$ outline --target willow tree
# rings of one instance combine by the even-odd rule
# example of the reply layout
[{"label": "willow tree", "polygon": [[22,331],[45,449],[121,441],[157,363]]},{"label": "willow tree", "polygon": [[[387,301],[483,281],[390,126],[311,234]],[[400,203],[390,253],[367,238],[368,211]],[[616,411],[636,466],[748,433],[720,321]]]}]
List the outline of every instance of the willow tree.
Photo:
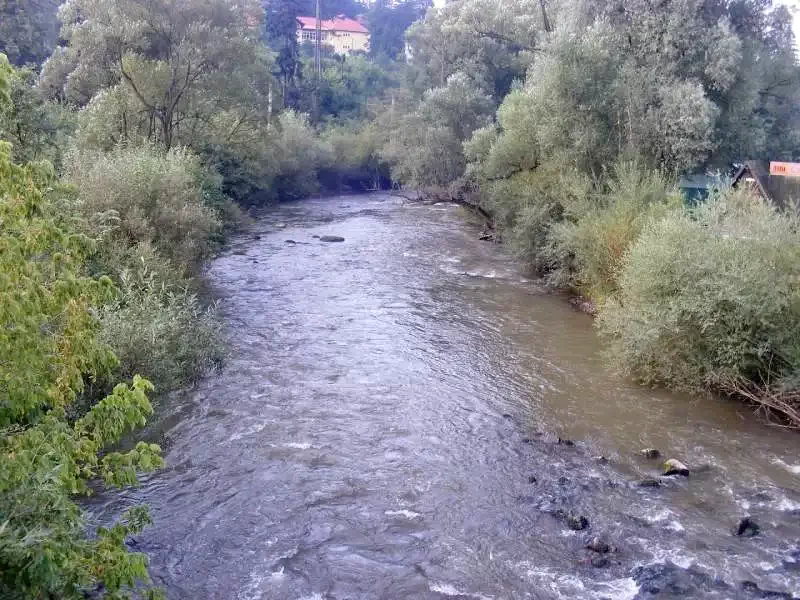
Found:
[{"label": "willow tree", "polygon": [[220,126],[236,133],[248,120],[264,118],[271,69],[269,55],[259,42],[264,11],[257,0],[168,0],[156,2],[149,0],[67,0],[58,13],[63,23],[61,36],[68,43],[43,66],[42,85],[51,95],[65,98],[80,105],[86,105],[102,92],[114,91],[118,138],[141,137],[160,142],[168,149],[177,142],[191,145],[197,136],[219,124],[213,122],[222,114],[224,123]]}]

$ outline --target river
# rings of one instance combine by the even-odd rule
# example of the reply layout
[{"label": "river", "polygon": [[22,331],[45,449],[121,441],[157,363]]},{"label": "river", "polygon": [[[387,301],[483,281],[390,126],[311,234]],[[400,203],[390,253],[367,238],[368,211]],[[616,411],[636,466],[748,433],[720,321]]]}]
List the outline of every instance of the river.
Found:
[{"label": "river", "polygon": [[[408,204],[385,193],[288,203],[266,213],[209,267],[208,281],[219,297],[230,335],[231,355],[223,369],[162,407],[156,435],[164,446],[168,468],[145,479],[141,488],[99,498],[91,508],[107,516],[134,502],[149,502],[156,524],[135,540],[135,549],[149,554],[153,576],[171,599],[345,599],[766,598],[758,589],[800,595],[800,436],[758,423],[747,407],[730,401],[683,396],[642,388],[608,372],[591,319],[523,275],[501,246],[477,240],[477,231],[458,206]],[[662,462],[639,455],[646,446],[688,464],[693,474],[663,480],[661,487],[641,487],[639,481],[658,476]],[[737,537],[731,532],[746,514],[760,525],[759,535]],[[596,536],[613,547],[605,555],[584,548]],[[577,532],[568,526],[568,515],[586,517],[586,528]],[[343,235],[344,243],[326,243],[313,236]]]}]

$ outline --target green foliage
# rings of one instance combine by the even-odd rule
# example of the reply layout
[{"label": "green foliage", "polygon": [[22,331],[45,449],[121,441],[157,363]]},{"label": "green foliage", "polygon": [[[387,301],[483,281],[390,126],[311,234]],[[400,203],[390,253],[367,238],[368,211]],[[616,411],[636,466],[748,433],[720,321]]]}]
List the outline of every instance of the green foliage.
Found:
[{"label": "green foliage", "polygon": [[210,255],[214,247],[213,240],[223,225],[213,208],[204,203],[203,183],[206,174],[198,158],[184,149],[173,149],[167,152],[151,146],[128,147],[122,146],[107,154],[87,153],[70,156],[66,179],[77,191],[78,198],[74,208],[89,222],[105,231],[104,242],[111,245],[133,245],[143,242],[151,243],[181,269],[190,270]]},{"label": "green foliage", "polygon": [[105,305],[99,315],[102,326],[101,339],[113,349],[119,360],[119,367],[114,372],[118,378],[127,379],[142,371],[162,390],[175,390],[197,380],[211,369],[219,366],[224,357],[224,348],[222,327],[214,306],[204,306],[190,289],[190,282],[181,279],[171,266],[162,260],[145,245],[132,249],[133,266],[119,273],[119,294],[113,303]]},{"label": "green foliage", "polygon": [[666,178],[658,172],[646,171],[634,163],[623,163],[617,165],[606,180],[605,190],[579,203],[565,203],[563,220],[552,227],[550,238],[550,250],[556,258],[553,263],[559,265],[550,278],[563,285],[568,285],[599,302],[617,292],[621,266],[630,246],[636,242],[646,223],[665,217],[671,209],[682,207],[682,196],[672,190]]},{"label": "green foliage", "polygon": [[800,365],[800,232],[796,215],[783,215],[742,191],[726,191],[692,213],[675,211],[661,220],[649,223],[623,262],[619,293],[602,306],[598,323],[602,336],[609,341],[614,362],[624,371],[647,383],[663,383],[678,389],[697,390],[717,387],[723,381],[743,379],[762,384],[793,378],[796,383]]},{"label": "green foliage", "polygon": [[13,141],[15,160],[22,163],[47,160],[60,167],[65,138],[72,128],[72,120],[69,111],[56,104],[47,102],[36,85],[37,74],[29,68],[22,68],[13,71],[9,79],[9,92],[11,103],[10,109],[0,114],[0,139]]},{"label": "green foliage", "polygon": [[31,63],[40,64],[49,56],[56,44],[58,27],[57,16],[58,0],[0,0],[0,53],[5,53],[14,65],[21,66]]},{"label": "green foliage", "polygon": [[379,189],[389,184],[389,167],[381,158],[380,153],[386,138],[377,122],[373,123],[339,125],[330,127],[322,133],[321,139],[330,149],[328,164],[322,167],[319,178],[323,187],[335,191]]},{"label": "green foliage", "polygon": [[438,193],[452,193],[452,188],[465,173],[466,163],[463,144],[475,131],[487,125],[493,104],[490,98],[464,73],[456,73],[448,79],[446,86],[430,90],[415,111],[396,117],[392,111],[384,117],[389,123],[389,139],[383,151],[383,157],[392,167],[392,177],[395,181],[412,188],[425,188]]},{"label": "green foliage", "polygon": [[376,0],[372,5],[366,15],[370,37],[370,55],[377,58],[398,59],[404,57],[405,49],[405,33],[412,24],[423,16],[428,8],[434,4],[429,0],[408,0],[400,2],[389,3],[384,0]]},{"label": "green foliage", "polygon": [[368,104],[370,100],[379,99],[391,83],[390,74],[366,57],[357,55],[350,57],[338,57],[328,62],[323,72],[323,81],[320,90],[320,113],[323,118],[344,119],[354,119],[368,116]]},{"label": "green foliage", "polygon": [[20,167],[10,162],[10,146],[0,141],[0,222],[4,223],[0,243],[0,459],[0,596],[11,599],[50,597],[77,599],[101,585],[109,598],[121,598],[139,582],[148,582],[145,556],[127,552],[124,537],[141,530],[149,521],[145,509],[136,508],[110,529],[99,529],[95,538],[87,538],[85,519],[71,497],[91,492],[87,482],[100,477],[111,487],[136,484],[136,471],[156,469],[162,465],[158,447],[141,442],[127,454],[109,450],[125,433],[142,426],[152,411],[147,395],[153,386],[136,375],[131,386],[122,384],[78,419],[67,421],[66,411],[83,390],[85,380],[100,377],[114,367],[117,359],[99,339],[100,325],[95,312],[115,293],[109,278],[95,279],[84,276],[84,262],[94,247],[89,239],[73,232],[68,221],[54,210],[43,191],[52,185],[52,170],[36,166]]}]

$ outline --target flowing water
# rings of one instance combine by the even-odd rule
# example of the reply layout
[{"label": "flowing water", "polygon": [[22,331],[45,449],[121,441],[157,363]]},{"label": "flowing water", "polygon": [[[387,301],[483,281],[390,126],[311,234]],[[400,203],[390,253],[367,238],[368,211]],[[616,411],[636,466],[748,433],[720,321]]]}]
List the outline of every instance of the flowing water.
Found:
[{"label": "flowing water", "polygon": [[[389,195],[321,199],[283,206],[265,215],[210,267],[208,278],[220,298],[233,349],[226,367],[168,405],[160,427],[169,468],[146,479],[141,488],[101,499],[93,508],[106,516],[140,500],[150,504],[156,525],[134,541],[135,549],[149,553],[154,578],[172,599],[384,599],[649,598],[659,594],[693,598],[766,598],[759,589],[800,595],[800,436],[757,423],[746,407],[722,400],[687,397],[639,387],[607,372],[591,319],[525,277],[500,246],[480,241],[460,208],[450,205],[408,205]],[[647,446],[687,463],[693,474],[665,479],[660,487],[640,487],[639,480],[659,475],[661,462],[638,455]],[[733,536],[732,531],[745,514],[761,525],[757,537]],[[596,535],[615,548],[602,555],[584,548]],[[568,514],[587,518],[588,528],[575,532],[568,525]],[[314,236],[343,235],[343,243],[324,243]]]}]

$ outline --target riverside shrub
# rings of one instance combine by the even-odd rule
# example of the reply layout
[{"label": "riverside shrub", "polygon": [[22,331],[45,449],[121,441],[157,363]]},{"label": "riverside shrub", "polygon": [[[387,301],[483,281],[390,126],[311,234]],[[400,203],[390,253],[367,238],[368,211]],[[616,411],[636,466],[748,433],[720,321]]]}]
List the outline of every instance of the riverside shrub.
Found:
[{"label": "riverside shrub", "polygon": [[132,245],[143,242],[151,243],[165,256],[187,272],[197,267],[203,259],[208,258],[215,246],[214,239],[222,229],[222,222],[216,211],[203,201],[208,195],[206,175],[198,157],[183,149],[162,150],[152,146],[121,146],[108,153],[76,153],[70,157],[66,180],[75,186],[78,196],[76,208],[88,222],[103,223],[106,240],[113,244]]},{"label": "riverside shrub", "polygon": [[215,305],[205,306],[190,289],[190,281],[181,279],[176,272],[168,281],[164,276],[169,273],[169,265],[159,264],[158,257],[147,253],[147,248],[137,248],[141,261],[138,268],[125,269],[120,275],[119,293],[114,302],[104,306],[99,316],[103,327],[101,338],[112,347],[119,360],[119,367],[114,371],[117,378],[128,379],[136,373],[145,372],[159,390],[170,391],[195,381],[210,369],[220,364],[224,356],[224,343],[221,321],[217,318]]},{"label": "riverside shrub", "polygon": [[784,215],[745,192],[727,190],[694,211],[673,212],[658,221],[650,221],[623,261],[618,293],[601,306],[598,322],[600,332],[610,345],[612,359],[621,370],[648,384],[665,384],[673,388],[692,391],[717,388],[731,381],[749,381],[761,385],[796,387],[800,370],[800,232],[796,215]]},{"label": "riverside shrub", "polygon": [[[53,186],[53,168],[12,164],[10,144],[0,142],[0,365],[0,597],[5,599],[54,598],[77,600],[101,589],[109,598],[122,598],[137,585],[148,582],[146,556],[128,552],[124,539],[150,523],[144,507],[133,507],[111,528],[97,528],[96,535],[88,536],[85,515],[73,497],[91,494],[90,482],[101,478],[107,486],[135,485],[137,471],[161,467],[159,447],[142,442],[125,454],[111,449],[127,432],[143,426],[152,409],[147,394],[153,386],[136,375],[131,386],[119,383],[110,395],[76,418],[67,419],[67,412],[88,381],[112,370],[116,360],[110,349],[100,341],[97,311],[115,293],[110,279],[85,277],[85,260],[93,250],[92,240],[75,232],[66,217],[55,210],[44,191]],[[0,82],[3,76],[0,54]]]},{"label": "riverside shrub", "polygon": [[623,260],[629,248],[638,238],[644,226],[652,220],[664,217],[669,210],[679,208],[682,203],[681,196],[672,189],[666,177],[661,172],[643,169],[634,162],[616,164],[605,183],[605,191],[589,198],[585,196],[580,201],[565,203],[563,220],[552,227],[548,246],[556,269],[550,277],[553,281],[579,290],[597,302],[616,293]]}]

